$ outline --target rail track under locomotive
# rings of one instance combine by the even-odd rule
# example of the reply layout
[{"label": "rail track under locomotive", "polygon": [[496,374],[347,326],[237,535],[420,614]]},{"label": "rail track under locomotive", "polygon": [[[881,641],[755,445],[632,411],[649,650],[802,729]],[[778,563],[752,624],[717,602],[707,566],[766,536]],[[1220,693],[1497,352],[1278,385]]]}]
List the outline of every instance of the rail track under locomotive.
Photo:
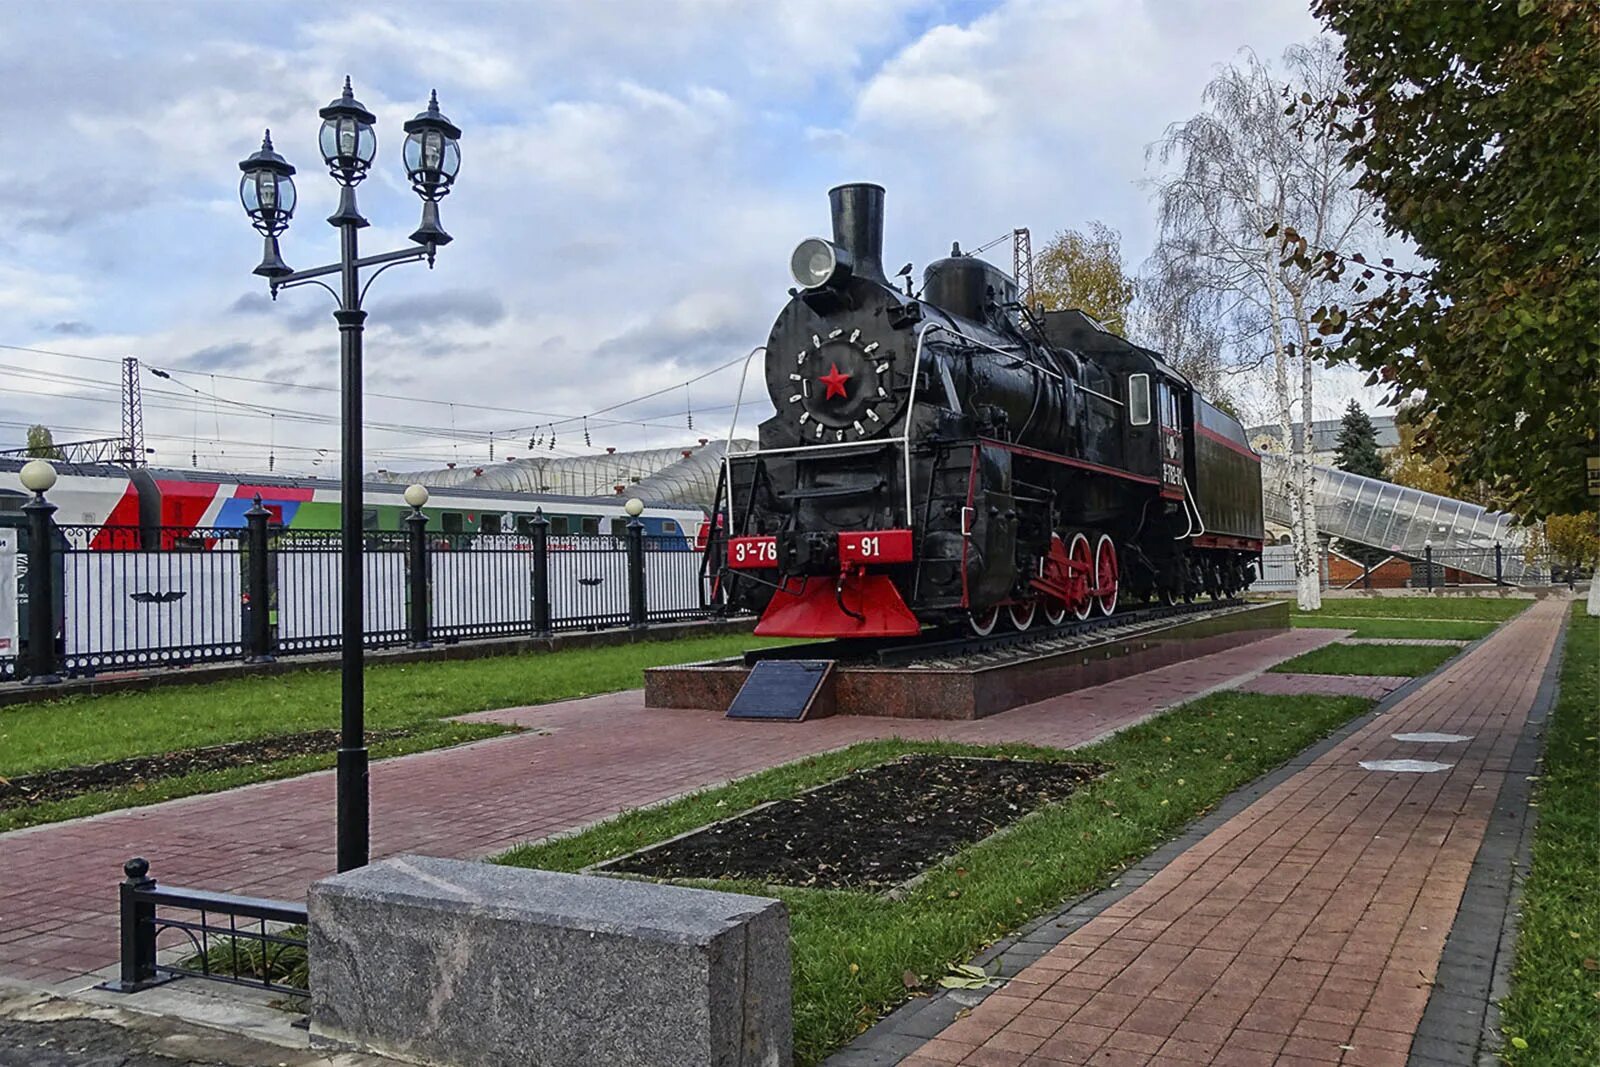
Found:
[{"label": "rail track under locomotive", "polygon": [[958,252],[927,266],[921,293],[900,292],[882,268],[883,189],[856,183],[831,190],[833,241],[811,237],[796,249],[791,265],[797,282],[763,349],[764,378],[776,413],[761,424],[757,450],[728,456],[707,556],[729,607],[761,613],[757,634],[843,638],[904,638],[956,622],[980,636],[1113,616],[1119,603],[1231,598],[1253,580],[1263,538],[1259,463],[1237,421],[1211,404],[1155,352],[1130,343],[1076,311],[1036,312],[1017,303],[1015,283],[996,267]]},{"label": "rail track under locomotive", "polygon": [[1185,604],[1159,605],[1120,610],[1111,616],[1033,628],[1025,632],[1011,631],[980,636],[970,633],[941,636],[937,631],[918,638],[848,638],[747,650],[742,656],[746,666],[772,659],[827,659],[842,663],[870,664],[882,667],[899,667],[938,661],[958,660],[999,652],[1013,652],[1025,655],[1059,642],[1092,644],[1125,628],[1142,628],[1151,623],[1170,620],[1177,621],[1218,611],[1248,606],[1243,598]]}]

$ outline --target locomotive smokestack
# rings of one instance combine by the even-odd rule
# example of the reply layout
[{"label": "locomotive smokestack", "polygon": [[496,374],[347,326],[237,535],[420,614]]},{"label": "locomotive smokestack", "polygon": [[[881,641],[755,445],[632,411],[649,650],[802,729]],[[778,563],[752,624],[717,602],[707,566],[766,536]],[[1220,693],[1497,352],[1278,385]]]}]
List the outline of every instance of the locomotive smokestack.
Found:
[{"label": "locomotive smokestack", "polygon": [[854,276],[870,279],[884,285],[888,284],[882,262],[882,253],[885,189],[880,185],[869,183],[852,183],[834,187],[829,193],[835,244],[850,252]]}]

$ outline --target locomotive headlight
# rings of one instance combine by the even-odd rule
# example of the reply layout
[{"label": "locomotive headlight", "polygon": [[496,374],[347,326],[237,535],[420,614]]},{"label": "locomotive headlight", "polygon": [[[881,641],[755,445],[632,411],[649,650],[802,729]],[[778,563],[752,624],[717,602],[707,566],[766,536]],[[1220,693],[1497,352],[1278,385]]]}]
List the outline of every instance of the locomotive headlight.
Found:
[{"label": "locomotive headlight", "polygon": [[827,285],[839,285],[849,278],[852,268],[851,260],[847,251],[822,238],[808,238],[798,245],[791,257],[791,273],[798,284],[804,289],[815,289]]}]

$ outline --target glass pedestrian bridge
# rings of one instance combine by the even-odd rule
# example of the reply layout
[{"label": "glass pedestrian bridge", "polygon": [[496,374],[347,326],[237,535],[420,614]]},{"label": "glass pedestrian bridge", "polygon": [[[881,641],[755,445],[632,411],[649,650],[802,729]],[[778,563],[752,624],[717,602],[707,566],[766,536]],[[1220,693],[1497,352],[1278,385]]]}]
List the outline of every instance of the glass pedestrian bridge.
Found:
[{"label": "glass pedestrian bridge", "polygon": [[[1523,578],[1526,531],[1510,514],[1485,510],[1478,505],[1323,466],[1313,467],[1316,516],[1318,533],[1421,561],[1430,542],[1437,563],[1492,579],[1496,577],[1496,545],[1500,545],[1503,580],[1515,583]],[[1286,527],[1291,519],[1287,487],[1289,457],[1274,454],[1262,454],[1264,509],[1266,520]]]}]

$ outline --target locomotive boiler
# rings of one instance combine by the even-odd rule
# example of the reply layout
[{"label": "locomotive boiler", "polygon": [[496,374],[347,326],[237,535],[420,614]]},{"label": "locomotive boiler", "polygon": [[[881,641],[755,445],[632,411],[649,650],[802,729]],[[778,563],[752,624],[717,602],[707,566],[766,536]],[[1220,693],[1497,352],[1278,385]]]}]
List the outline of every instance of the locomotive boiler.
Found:
[{"label": "locomotive boiler", "polygon": [[997,267],[955,249],[926,267],[920,292],[902,291],[885,276],[882,259],[884,189],[852,183],[830,190],[833,239],[807,238],[794,251],[790,267],[798,285],[778,315],[764,349],[765,382],[775,413],[760,425],[757,450],[728,456],[710,551],[728,604],[761,613],[757,634],[827,637],[907,636],[955,621],[985,635],[1003,622],[1016,630],[1114,612],[1121,601],[1231,596],[1252,581],[1263,538],[1259,463],[1236,420],[1211,404],[1156,353],[1118,337],[1078,310],[1037,312],[1019,303],[1015,282]]}]

